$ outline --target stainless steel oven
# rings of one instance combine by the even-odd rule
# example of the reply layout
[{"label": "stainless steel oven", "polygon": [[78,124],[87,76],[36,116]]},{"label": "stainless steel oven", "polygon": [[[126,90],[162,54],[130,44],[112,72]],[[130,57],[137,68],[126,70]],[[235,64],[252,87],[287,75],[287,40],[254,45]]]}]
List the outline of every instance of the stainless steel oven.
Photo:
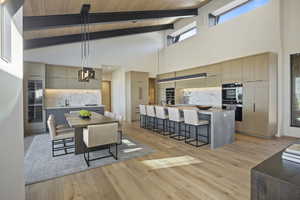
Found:
[{"label": "stainless steel oven", "polygon": [[229,84],[223,84],[222,87],[222,103],[225,104],[242,104],[243,92],[243,85],[240,83],[231,83]]},{"label": "stainless steel oven", "polygon": [[222,105],[223,109],[230,109],[235,110],[235,117],[236,121],[242,121],[243,119],[243,113],[242,115],[243,109],[243,85],[240,83],[232,83],[228,84],[223,84],[222,87]]}]

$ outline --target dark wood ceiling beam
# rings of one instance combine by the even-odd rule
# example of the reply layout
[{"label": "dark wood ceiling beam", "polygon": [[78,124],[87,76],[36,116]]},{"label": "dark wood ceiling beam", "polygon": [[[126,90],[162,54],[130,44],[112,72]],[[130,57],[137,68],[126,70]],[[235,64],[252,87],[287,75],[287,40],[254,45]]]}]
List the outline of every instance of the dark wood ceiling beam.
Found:
[{"label": "dark wood ceiling beam", "polygon": [[[111,30],[107,31],[95,32],[90,33],[90,40],[109,38],[120,36],[123,36],[136,34],[152,32],[165,30],[174,28],[173,24],[167,24],[163,25],[151,26],[144,27],[140,27],[123,29]],[[42,38],[26,40],[24,42],[24,47],[25,49],[29,49],[45,47],[55,45],[65,44],[70,43],[79,42],[83,39],[81,34],[71,34],[73,35],[56,36],[54,37]]]},{"label": "dark wood ceiling beam", "polygon": [[[164,10],[142,11],[119,12],[101,13],[89,13],[89,23],[93,24],[94,23],[104,23],[126,21],[130,21],[141,20],[162,18],[173,17],[185,17],[194,16],[198,15],[198,9],[182,9],[178,10]],[[81,19],[80,14],[67,14],[65,15],[60,15],[38,16],[24,16],[24,31],[41,29],[61,27],[68,26],[81,25]]]}]

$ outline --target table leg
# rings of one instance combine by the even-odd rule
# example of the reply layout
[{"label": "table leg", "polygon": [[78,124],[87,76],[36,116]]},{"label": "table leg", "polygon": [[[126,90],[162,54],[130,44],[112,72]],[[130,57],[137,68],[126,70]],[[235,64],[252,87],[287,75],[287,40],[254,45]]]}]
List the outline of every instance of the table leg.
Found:
[{"label": "table leg", "polygon": [[75,154],[80,154],[84,153],[85,148],[83,140],[83,128],[75,128]]}]

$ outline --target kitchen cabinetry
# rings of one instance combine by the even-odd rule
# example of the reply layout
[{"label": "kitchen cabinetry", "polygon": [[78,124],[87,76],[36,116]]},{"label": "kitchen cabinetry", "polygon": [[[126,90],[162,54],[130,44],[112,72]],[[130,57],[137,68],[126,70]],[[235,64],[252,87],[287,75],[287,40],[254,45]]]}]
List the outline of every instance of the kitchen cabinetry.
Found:
[{"label": "kitchen cabinetry", "polygon": [[257,55],[244,58],[243,61],[243,72],[242,76],[243,76],[242,80],[246,82],[253,81],[265,81],[269,80],[269,54],[260,54],[262,55]]},{"label": "kitchen cabinetry", "polygon": [[237,129],[239,132],[262,137],[271,137],[275,135],[277,131],[277,55],[270,53],[263,54],[244,58],[243,65],[243,121],[238,124]]},{"label": "kitchen cabinetry", "polygon": [[29,62],[25,62],[24,65],[23,91],[24,95],[24,129],[25,135],[31,135],[36,133],[40,133],[45,131],[45,113],[43,109],[44,100],[43,97],[43,92],[45,88],[45,64]]},{"label": "kitchen cabinetry", "polygon": [[95,79],[92,79],[88,82],[79,82],[78,79],[78,71],[81,69],[77,67],[67,67],[61,66],[47,65],[46,70],[46,88],[49,89],[101,89],[102,71],[101,69],[94,69],[96,72]]},{"label": "kitchen cabinetry", "polygon": [[227,61],[221,64],[222,68],[222,82],[223,84],[230,83],[241,82],[242,78],[242,63],[243,63],[241,59],[236,59],[238,60]]},{"label": "kitchen cabinetry", "polygon": [[129,122],[138,120],[139,118],[139,105],[142,104],[149,104],[149,73],[145,72],[142,72],[130,71],[126,73],[126,118]]},{"label": "kitchen cabinetry", "polygon": [[244,83],[244,91],[243,95],[244,95],[243,101],[244,107],[243,118],[241,130],[247,133],[259,136],[268,136],[268,116],[269,104],[268,81],[257,81],[255,82],[248,82]]},{"label": "kitchen cabinetry", "polygon": [[158,98],[160,103],[165,100],[165,88],[170,88],[174,87],[176,92],[176,103],[182,103],[183,89],[188,88],[219,87],[223,84],[228,83],[233,83],[238,82],[243,83],[244,88],[243,101],[243,121],[239,122],[236,122],[236,130],[239,132],[262,137],[273,137],[277,132],[277,55],[273,53],[264,53],[256,55],[249,56],[206,66],[199,67],[167,74],[158,75],[158,80],[164,77],[190,75],[198,73],[206,73],[208,77],[201,79],[194,79],[170,82],[166,83],[160,83],[158,86],[159,93]]}]

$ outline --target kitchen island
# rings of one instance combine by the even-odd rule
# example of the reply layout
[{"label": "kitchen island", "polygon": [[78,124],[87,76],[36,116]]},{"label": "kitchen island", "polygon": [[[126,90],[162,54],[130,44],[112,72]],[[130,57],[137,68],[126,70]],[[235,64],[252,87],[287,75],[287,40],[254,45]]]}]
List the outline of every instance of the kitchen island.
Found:
[{"label": "kitchen island", "polygon": [[196,107],[197,106],[191,105],[177,105],[171,107],[176,107],[180,109],[182,111],[186,109],[193,109],[197,110],[199,114],[202,114],[206,116],[210,121],[210,145],[211,149],[213,149],[221,147],[227,144],[232,144],[235,140],[235,111],[233,110],[227,110],[216,108],[212,108],[208,110],[201,110]]}]

